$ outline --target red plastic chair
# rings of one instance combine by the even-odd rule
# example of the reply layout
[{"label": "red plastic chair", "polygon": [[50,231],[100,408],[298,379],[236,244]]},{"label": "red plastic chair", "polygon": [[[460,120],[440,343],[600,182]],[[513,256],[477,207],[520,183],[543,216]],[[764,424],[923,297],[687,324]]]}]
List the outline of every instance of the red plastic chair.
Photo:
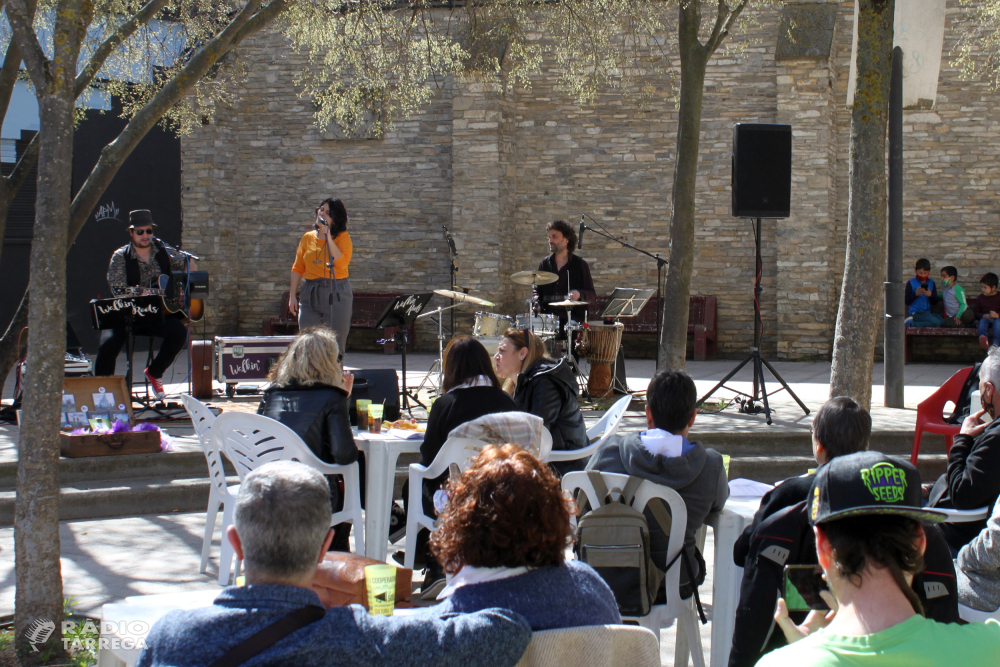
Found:
[{"label": "red plastic chair", "polygon": [[911,459],[911,463],[916,467],[920,448],[922,436],[924,432],[944,435],[946,440],[946,453],[950,453],[954,436],[959,433],[961,426],[944,423],[943,410],[946,403],[950,401],[956,404],[963,387],[971,372],[973,367],[968,367],[959,370],[932,394],[918,405],[914,442]]}]

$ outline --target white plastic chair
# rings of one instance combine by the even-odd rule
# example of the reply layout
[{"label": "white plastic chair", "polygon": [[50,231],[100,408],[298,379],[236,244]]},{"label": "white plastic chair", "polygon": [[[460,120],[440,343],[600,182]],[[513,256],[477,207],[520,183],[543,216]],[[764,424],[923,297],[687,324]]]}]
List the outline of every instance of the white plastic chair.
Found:
[{"label": "white plastic chair", "polygon": [[191,420],[207,461],[209,477],[211,482],[210,495],[206,513],[206,526],[204,536],[200,572],[206,572],[216,520],[220,507],[223,509],[222,535],[220,547],[220,558],[224,557],[228,543],[226,532],[232,521],[232,514],[240,484],[227,485],[222,456],[211,434],[212,427],[217,418],[207,406],[188,394],[181,394],[181,400]]},{"label": "white plastic chair", "polygon": [[587,430],[587,437],[593,443],[581,449],[571,450],[562,450],[552,451],[545,461],[549,463],[553,462],[575,460],[589,458],[613,435],[617,432],[626,411],[632,399],[632,395],[626,395],[609,408],[598,422]]},{"label": "white plastic chair", "polygon": [[[333,514],[331,526],[344,522],[352,522],[355,533],[355,552],[364,554],[364,525],[361,506],[359,468],[357,462],[347,465],[339,465],[326,463],[317,458],[297,434],[282,423],[261,415],[238,412],[227,412],[218,417],[212,427],[212,436],[217,446],[224,451],[234,466],[242,481],[249,472],[266,463],[274,461],[293,460],[309,466],[326,475],[341,475],[344,479],[344,505],[342,510]],[[230,563],[233,554],[231,546],[227,549],[228,540],[223,540],[223,558],[220,564],[220,583],[224,585],[228,582]],[[239,574],[239,562],[235,570]]]},{"label": "white plastic chair", "polygon": [[538,631],[533,633],[530,644],[516,667],[577,667],[582,664],[591,667],[660,667],[660,653],[658,643],[652,633],[646,628],[624,625],[596,625]]},{"label": "white plastic chair", "polygon": [[[660,498],[667,504],[671,518],[671,525],[666,563],[674,563],[667,571],[664,581],[667,603],[663,605],[654,605],[647,616],[628,618],[653,632],[659,642],[661,629],[670,627],[674,620],[678,621],[677,641],[675,647],[674,666],[687,666],[689,647],[694,667],[705,667],[704,653],[694,603],[694,595],[684,601],[680,596],[680,573],[684,558],[676,558],[683,547],[688,513],[684,501],[673,489],[644,480],[637,489],[632,506],[638,509],[644,508],[651,499]],[[562,478],[562,488],[571,492],[581,489],[589,498],[597,498],[597,494],[586,472],[570,472]],[[609,489],[625,487],[629,475],[601,472],[602,477]]]},{"label": "white plastic chair", "polygon": [[[404,567],[414,569],[416,555],[417,535],[421,526],[433,532],[435,517],[424,514],[422,498],[423,482],[428,479],[435,479],[447,471],[454,462],[463,472],[488,443],[477,439],[452,437],[448,439],[439,451],[431,465],[426,467],[418,463],[412,463],[409,467],[409,490],[405,544],[405,556]],[[543,429],[543,436],[548,432]]]},{"label": "white plastic chair", "polygon": [[975,622],[984,623],[988,620],[992,619],[1000,621],[1000,608],[991,612],[980,611],[959,603],[958,607],[960,617],[967,622]]}]

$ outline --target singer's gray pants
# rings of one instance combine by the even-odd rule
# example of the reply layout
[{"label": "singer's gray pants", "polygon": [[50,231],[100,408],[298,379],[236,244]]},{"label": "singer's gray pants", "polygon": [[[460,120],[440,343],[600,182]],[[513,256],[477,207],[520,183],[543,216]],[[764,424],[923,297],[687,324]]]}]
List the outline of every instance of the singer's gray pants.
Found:
[{"label": "singer's gray pants", "polygon": [[346,344],[350,329],[353,304],[353,292],[349,278],[337,280],[323,278],[314,280],[304,280],[299,296],[299,308],[298,321],[300,329],[321,325],[332,329],[337,335],[342,354],[346,351]]}]

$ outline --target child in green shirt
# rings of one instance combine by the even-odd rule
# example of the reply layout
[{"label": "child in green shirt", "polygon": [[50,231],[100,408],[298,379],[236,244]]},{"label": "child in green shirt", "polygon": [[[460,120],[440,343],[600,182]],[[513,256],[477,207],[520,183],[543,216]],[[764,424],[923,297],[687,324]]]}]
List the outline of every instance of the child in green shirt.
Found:
[{"label": "child in green shirt", "polygon": [[941,295],[944,309],[944,320],[942,327],[972,327],[975,321],[974,313],[967,305],[964,288],[957,283],[957,269],[953,266],[946,266],[940,270],[942,285]]}]

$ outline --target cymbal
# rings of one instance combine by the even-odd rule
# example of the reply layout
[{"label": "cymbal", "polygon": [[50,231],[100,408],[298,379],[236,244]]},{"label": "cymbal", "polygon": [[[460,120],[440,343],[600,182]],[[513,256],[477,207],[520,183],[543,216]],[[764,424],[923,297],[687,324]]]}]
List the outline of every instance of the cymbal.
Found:
[{"label": "cymbal", "polygon": [[482,299],[460,292],[442,289],[434,290],[435,294],[453,299],[459,302],[466,302],[475,305],[492,306],[496,305],[492,302]]},{"label": "cymbal", "polygon": [[542,271],[522,271],[511,275],[510,278],[513,282],[523,285],[544,285],[553,283],[558,280],[558,276],[554,273]]},{"label": "cymbal", "polygon": [[549,303],[548,306],[559,307],[569,307],[569,308],[586,305],[589,303],[585,301],[579,301],[565,300],[565,301]]}]

